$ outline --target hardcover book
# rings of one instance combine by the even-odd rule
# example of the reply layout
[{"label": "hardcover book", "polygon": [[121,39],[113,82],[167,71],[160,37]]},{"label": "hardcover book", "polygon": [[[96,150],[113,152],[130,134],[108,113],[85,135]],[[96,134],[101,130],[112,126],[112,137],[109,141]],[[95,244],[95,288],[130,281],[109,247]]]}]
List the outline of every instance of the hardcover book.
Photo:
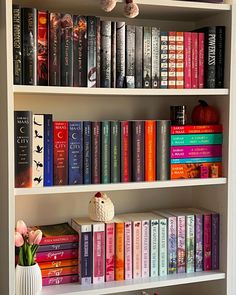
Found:
[{"label": "hardcover book", "polygon": [[171,126],[171,135],[180,134],[185,134],[208,133],[222,133],[223,131],[223,126],[221,125],[187,125],[183,126]]},{"label": "hardcover book", "polygon": [[94,184],[98,184],[101,182],[101,178],[100,174],[101,170],[101,161],[100,157],[101,145],[101,126],[100,122],[96,121],[98,122],[92,122],[91,127],[91,136],[92,140],[91,153],[91,162],[93,166],[92,167],[92,183]]},{"label": "hardcover book", "polygon": [[225,27],[223,26],[217,26],[216,29],[216,88],[224,88],[224,69],[225,51]]},{"label": "hardcover book", "polygon": [[156,121],[152,120],[149,120],[145,121],[145,180],[148,181],[155,181],[156,179]]},{"label": "hardcover book", "polygon": [[108,121],[102,121],[101,124],[101,153],[102,151],[101,158],[101,182],[104,183],[110,183],[111,181],[111,168],[110,170],[111,164],[111,159],[110,148],[111,144],[110,127],[110,122]]},{"label": "hardcover book", "polygon": [[176,88],[176,32],[170,31],[172,32],[168,32],[168,88]]},{"label": "hardcover book", "polygon": [[101,87],[110,88],[111,88],[111,37],[112,39],[111,32],[111,21],[102,21],[101,24]]},{"label": "hardcover book", "polygon": [[89,121],[84,121],[83,124],[83,128],[84,128],[83,132],[84,136],[83,143],[84,141],[83,153],[84,151],[83,158],[83,168],[84,166],[83,173],[84,173],[83,180],[84,184],[91,184],[92,182],[92,176],[91,153],[92,146],[91,137],[92,137],[91,130],[91,122]]},{"label": "hardcover book", "polygon": [[184,59],[185,61],[184,52],[184,32],[176,32],[176,87],[177,89],[181,89],[184,88]]},{"label": "hardcover book", "polygon": [[121,178],[120,177],[120,166],[121,168],[120,159],[121,155],[120,146],[120,134],[121,136],[120,129],[120,122],[118,121],[111,121],[111,148],[110,146],[111,152],[110,150],[111,156],[111,183],[119,183]]},{"label": "hardcover book", "polygon": [[131,171],[131,122],[129,121],[121,121],[121,182],[130,182],[132,178]]},{"label": "hardcover book", "polygon": [[13,29],[13,81],[14,85],[21,85],[22,83],[22,46],[21,25],[22,21],[21,16],[21,9],[19,5],[13,5],[12,16],[13,26],[12,31]]},{"label": "hardcover book", "polygon": [[160,29],[155,27],[152,27],[152,88],[160,88]]},{"label": "hardcover book", "polygon": [[97,65],[96,57],[97,57],[96,41],[97,33],[96,35],[97,27],[97,18],[94,16],[88,16],[87,19],[88,25],[87,29],[88,39],[88,47],[87,72],[87,87],[91,88],[92,87],[96,87],[97,71],[96,67]]},{"label": "hardcover book", "polygon": [[125,47],[126,41],[125,26],[125,22],[117,22],[116,25],[116,32],[117,38],[116,42],[117,46],[116,51],[117,49],[116,62],[116,71],[117,82],[116,86],[117,88],[121,88],[125,87],[125,79],[126,73],[125,64],[126,66],[125,57]]},{"label": "hardcover book", "polygon": [[161,59],[160,72],[161,70],[160,77],[161,81],[160,86],[160,88],[167,88],[168,86],[168,33],[166,32],[161,32],[161,37],[160,35],[161,43]]},{"label": "hardcover book", "polygon": [[192,88],[192,49],[192,33],[190,32],[184,32],[184,71],[184,85],[186,89]]},{"label": "hardcover book", "polygon": [[129,88],[135,88],[135,26],[130,25],[126,25],[126,87]]},{"label": "hardcover book", "polygon": [[150,27],[144,27],[143,36],[143,79],[143,88],[151,88],[152,67],[152,28]]},{"label": "hardcover book", "polygon": [[53,118],[51,114],[45,114],[44,117],[44,186],[52,186],[53,184]]},{"label": "hardcover book", "polygon": [[194,134],[176,135],[172,135],[171,138],[171,146],[185,146],[190,145],[188,146],[199,145],[218,145],[223,143],[223,134],[221,133],[212,133],[208,134]]},{"label": "hardcover book", "polygon": [[117,79],[116,74],[116,66],[117,60],[116,62],[117,46],[117,37],[116,26],[116,22],[112,22],[111,25],[111,86],[112,88],[116,88],[116,83]]}]

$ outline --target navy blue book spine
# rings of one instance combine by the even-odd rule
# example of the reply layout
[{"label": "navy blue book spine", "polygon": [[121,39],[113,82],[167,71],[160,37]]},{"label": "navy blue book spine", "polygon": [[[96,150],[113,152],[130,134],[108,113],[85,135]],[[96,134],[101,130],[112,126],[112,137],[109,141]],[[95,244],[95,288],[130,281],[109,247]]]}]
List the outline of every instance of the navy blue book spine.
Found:
[{"label": "navy blue book spine", "polygon": [[92,236],[92,232],[82,232],[81,235],[81,278],[83,278],[89,282],[91,281],[92,277],[92,257],[93,253]]},{"label": "navy blue book spine", "polygon": [[84,170],[84,184],[91,184],[91,122],[89,121],[84,121],[83,130],[84,128]]},{"label": "navy blue book spine", "polygon": [[83,122],[81,121],[78,121],[74,122],[69,122],[69,175],[69,185],[74,185],[83,184]]},{"label": "navy blue book spine", "polygon": [[50,114],[45,114],[44,117],[44,186],[53,186],[53,116]]}]

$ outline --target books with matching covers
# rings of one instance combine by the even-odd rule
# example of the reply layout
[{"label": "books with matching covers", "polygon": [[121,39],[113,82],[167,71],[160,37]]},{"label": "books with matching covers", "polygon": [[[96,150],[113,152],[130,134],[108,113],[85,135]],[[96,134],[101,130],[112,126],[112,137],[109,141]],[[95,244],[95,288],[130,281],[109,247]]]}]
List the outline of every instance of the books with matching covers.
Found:
[{"label": "books with matching covers", "polygon": [[74,15],[66,13],[57,13],[37,10],[36,8],[22,8],[14,4],[13,9],[13,47],[14,85],[41,85],[87,87],[148,88],[224,88],[224,60],[225,26],[214,26],[198,29],[193,32],[163,31],[158,27],[138,26],[131,25],[118,21],[100,21],[100,17],[90,16]]}]

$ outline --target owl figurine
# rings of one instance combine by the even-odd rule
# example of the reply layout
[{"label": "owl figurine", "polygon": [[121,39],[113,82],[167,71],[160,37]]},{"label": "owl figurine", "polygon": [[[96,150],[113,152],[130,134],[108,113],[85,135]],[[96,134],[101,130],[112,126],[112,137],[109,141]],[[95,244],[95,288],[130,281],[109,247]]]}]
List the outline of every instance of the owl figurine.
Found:
[{"label": "owl figurine", "polygon": [[89,203],[88,210],[90,219],[97,221],[105,222],[110,221],[113,219],[114,215],[114,206],[111,200],[105,193],[97,192],[91,199]]}]

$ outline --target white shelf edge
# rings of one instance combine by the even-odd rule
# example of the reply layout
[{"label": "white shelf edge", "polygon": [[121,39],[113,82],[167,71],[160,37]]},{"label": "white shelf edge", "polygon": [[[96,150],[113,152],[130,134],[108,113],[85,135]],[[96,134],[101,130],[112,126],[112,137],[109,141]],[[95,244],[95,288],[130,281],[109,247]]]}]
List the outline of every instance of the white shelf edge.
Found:
[{"label": "white shelf edge", "polygon": [[99,191],[117,191],[130,190],[147,189],[170,188],[197,186],[214,185],[224,184],[227,183],[227,179],[222,177],[222,178],[195,179],[187,179],[163,181],[147,182],[131,182],[127,183],[105,184],[101,184],[79,185],[57,186],[37,188],[15,188],[15,196],[34,195],[57,194],[74,193],[96,192]]},{"label": "white shelf edge", "polygon": [[144,89],[112,88],[99,88],[65,87],[43,86],[14,86],[14,94],[43,94],[54,95],[52,94],[61,95],[92,95],[96,96],[101,95],[107,95],[114,96],[112,95],[120,96],[118,95],[126,96],[130,96],[134,95],[139,96],[156,96],[187,95],[189,96],[194,95],[228,95],[230,91],[226,88],[220,89]]},{"label": "white shelf edge", "polygon": [[76,283],[66,285],[62,285],[54,286],[44,287],[40,294],[41,295],[92,295],[113,294],[123,292],[135,291],[139,290],[172,286],[178,285],[195,283],[225,279],[225,273],[217,271],[210,271],[208,272],[203,272],[187,274],[179,274],[169,275],[162,277],[152,278],[138,279],[115,282],[111,282],[94,285],[86,286],[82,286]]}]

